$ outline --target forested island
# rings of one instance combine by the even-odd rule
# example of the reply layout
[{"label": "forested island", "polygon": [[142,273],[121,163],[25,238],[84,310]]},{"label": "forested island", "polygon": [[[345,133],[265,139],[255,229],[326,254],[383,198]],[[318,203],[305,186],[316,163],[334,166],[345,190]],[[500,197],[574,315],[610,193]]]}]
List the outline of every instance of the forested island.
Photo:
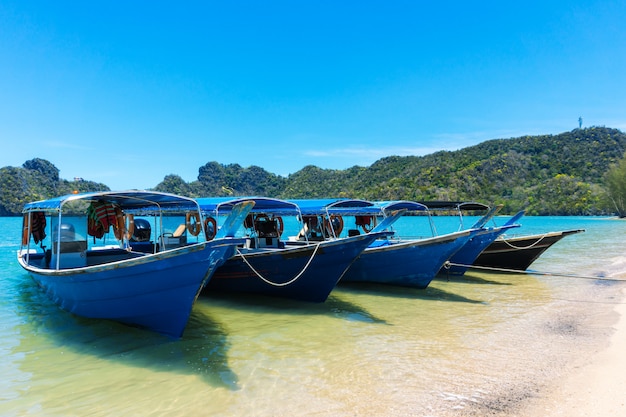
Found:
[{"label": "forested island", "polygon": [[[552,135],[526,136],[515,138],[489,140],[457,151],[442,151],[424,156],[391,156],[380,159],[368,167],[354,166],[344,170],[323,169],[310,165],[286,177],[273,174],[258,166],[243,167],[237,164],[221,164],[212,160],[199,168],[197,180],[188,183],[176,174],[168,175],[152,189],[193,197],[210,196],[243,196],[250,195],[283,198],[308,198],[343,197],[382,200],[404,199],[417,201],[442,200],[477,201],[491,205],[504,204],[502,214],[511,214],[525,207],[528,215],[626,215],[626,134],[617,129],[602,127],[591,127]],[[52,162],[35,157],[19,167],[0,167],[0,216],[18,215],[25,203],[74,192],[110,190],[105,184],[84,180],[68,180],[59,178],[59,171]]]}]

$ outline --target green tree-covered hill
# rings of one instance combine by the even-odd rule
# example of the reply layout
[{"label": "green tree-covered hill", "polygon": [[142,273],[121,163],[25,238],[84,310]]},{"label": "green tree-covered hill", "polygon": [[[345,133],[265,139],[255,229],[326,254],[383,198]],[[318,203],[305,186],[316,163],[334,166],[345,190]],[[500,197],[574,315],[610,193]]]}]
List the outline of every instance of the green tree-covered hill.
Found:
[{"label": "green tree-covered hill", "polygon": [[[504,213],[511,213],[525,207],[529,214],[553,215],[607,214],[615,211],[615,204],[609,201],[605,187],[605,176],[611,166],[622,159],[626,150],[626,134],[614,128],[593,127],[558,134],[492,140],[456,151],[443,151],[424,156],[390,156],[379,160],[368,167],[355,166],[345,170],[330,170],[307,166],[286,178],[273,174],[258,166],[244,168],[237,164],[224,165],[212,160],[200,168],[197,180],[188,184],[176,174],[167,175],[163,181],[155,186],[155,190],[193,196],[260,195],[283,198],[347,197],[377,200],[387,199],[432,200],[470,200],[493,204],[504,204]],[[109,189],[106,185],[85,181],[66,181],[58,178],[58,170],[49,161],[34,159],[19,167],[0,168],[0,215],[18,214],[25,202],[71,192]]]},{"label": "green tree-covered hill", "polygon": [[109,190],[106,185],[89,181],[81,180],[70,181],[59,178],[59,170],[49,161],[37,158],[25,162],[21,167],[6,167],[0,168],[0,216],[11,216],[21,213],[23,205],[29,202],[50,198],[55,196],[69,194],[76,191],[81,192],[100,190]]}]

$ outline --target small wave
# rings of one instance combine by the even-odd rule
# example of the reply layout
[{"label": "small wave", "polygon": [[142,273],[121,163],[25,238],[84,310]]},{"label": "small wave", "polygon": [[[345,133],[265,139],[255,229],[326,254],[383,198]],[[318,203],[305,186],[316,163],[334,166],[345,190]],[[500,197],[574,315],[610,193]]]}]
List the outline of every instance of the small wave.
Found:
[{"label": "small wave", "polygon": [[626,278],[626,256],[618,256],[609,260],[606,271],[606,276],[612,278]]}]

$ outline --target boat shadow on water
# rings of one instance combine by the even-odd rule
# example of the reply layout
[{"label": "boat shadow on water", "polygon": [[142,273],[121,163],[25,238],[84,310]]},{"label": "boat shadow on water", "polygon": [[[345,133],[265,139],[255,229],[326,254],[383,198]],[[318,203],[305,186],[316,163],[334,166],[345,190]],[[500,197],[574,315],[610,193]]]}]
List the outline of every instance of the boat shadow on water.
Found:
[{"label": "boat shadow on water", "polygon": [[199,301],[205,300],[212,305],[218,305],[225,308],[248,311],[252,313],[269,314],[283,314],[287,313],[292,316],[299,316],[322,315],[352,321],[382,324],[388,324],[386,320],[377,317],[366,309],[354,303],[342,299],[336,295],[334,290],[324,303],[313,303],[254,294],[229,293],[225,292],[203,293]]},{"label": "boat shadow on water", "polygon": [[[195,375],[211,386],[226,388],[233,391],[239,389],[237,376],[228,365],[228,353],[230,346],[227,335],[220,323],[194,308],[183,337],[177,340],[146,330],[125,325],[112,321],[83,318],[61,310],[47,298],[34,282],[26,279],[20,285],[20,313],[23,323],[19,330],[29,341],[24,343],[39,343],[32,339],[41,337],[49,339],[40,343],[60,346],[65,350],[70,350],[76,355],[90,355],[105,360],[119,363],[125,366],[184,375]],[[28,353],[23,360],[22,368],[28,368]],[[37,370],[28,370],[36,376]],[[74,370],[80,372],[80,368]]]},{"label": "boat shadow on water", "polygon": [[371,283],[341,283],[339,287],[341,290],[353,294],[365,294],[379,296],[426,300],[439,301],[462,302],[476,304],[481,304],[485,302],[479,300],[475,300],[431,286],[423,289]]},{"label": "boat shadow on water", "polygon": [[443,273],[438,274],[433,281],[436,282],[452,282],[456,283],[479,284],[497,285],[508,286],[513,285],[513,283],[502,280],[502,274],[472,272],[467,272],[461,276],[450,275]]}]

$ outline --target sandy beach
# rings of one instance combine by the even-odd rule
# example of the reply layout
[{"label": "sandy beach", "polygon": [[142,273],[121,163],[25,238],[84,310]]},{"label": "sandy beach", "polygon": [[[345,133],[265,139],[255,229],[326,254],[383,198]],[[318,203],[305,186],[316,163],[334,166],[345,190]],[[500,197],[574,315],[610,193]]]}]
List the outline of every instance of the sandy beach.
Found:
[{"label": "sandy beach", "polygon": [[[626,416],[626,403],[620,395],[626,391],[626,368],[621,357],[626,348],[626,256],[620,243],[626,230],[626,223],[601,219],[571,218],[529,219],[526,225],[561,230],[583,227],[588,231],[563,242],[537,262],[533,270],[523,274],[501,274],[472,271],[461,278],[439,277],[424,291],[374,286],[339,286],[330,301],[310,306],[292,302],[221,294],[199,299],[183,339],[174,343],[137,329],[106,322],[78,319],[62,312],[19,269],[11,246],[0,252],[0,258],[8,267],[0,273],[4,299],[0,306],[3,385],[0,415],[95,416],[125,415],[332,416],[499,417]],[[0,219],[4,229],[19,229],[21,218]]]},{"label": "sandy beach", "polygon": [[[592,355],[585,364],[571,370],[554,389],[543,394],[520,414],[525,417],[555,417],[559,416],[576,417],[621,417],[626,415],[626,348],[626,303],[623,299],[617,304],[615,310],[619,315],[618,321],[613,325],[614,331],[607,348]],[[626,291],[622,290],[622,296],[626,295]]]}]

